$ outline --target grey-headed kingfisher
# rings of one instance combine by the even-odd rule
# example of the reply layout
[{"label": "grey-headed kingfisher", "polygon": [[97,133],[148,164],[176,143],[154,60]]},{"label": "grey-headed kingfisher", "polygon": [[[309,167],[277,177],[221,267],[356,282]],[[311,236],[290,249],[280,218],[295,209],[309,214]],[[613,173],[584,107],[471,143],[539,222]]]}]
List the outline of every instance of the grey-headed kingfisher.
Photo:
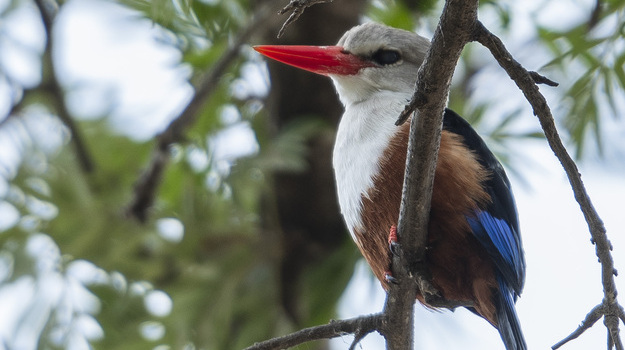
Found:
[{"label": "grey-headed kingfisher", "polygon": [[[429,45],[428,40],[414,33],[373,23],[367,23],[353,28],[345,33],[336,46],[290,46],[268,45],[254,47],[258,52],[275,60],[331,78],[345,109],[339,125],[333,155],[333,162],[340,208],[351,235],[376,276],[386,289],[391,278],[388,273],[391,261],[388,242],[389,232],[398,222],[409,132],[409,122],[397,127],[394,123],[412,96],[418,71]],[[434,182],[428,232],[427,266],[430,270],[433,285],[446,300],[471,301],[470,310],[484,318],[498,329],[507,350],[522,350],[527,348],[515,309],[515,302],[523,287],[525,275],[525,264],[515,204],[508,179],[503,168],[481,138],[466,121],[448,108],[444,113],[443,129]],[[422,295],[417,295],[418,300],[428,306]]]}]

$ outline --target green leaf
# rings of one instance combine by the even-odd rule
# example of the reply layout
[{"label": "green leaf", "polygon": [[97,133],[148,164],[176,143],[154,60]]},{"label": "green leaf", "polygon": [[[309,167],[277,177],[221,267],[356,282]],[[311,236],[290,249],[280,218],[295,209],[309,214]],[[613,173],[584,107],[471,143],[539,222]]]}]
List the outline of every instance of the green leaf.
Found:
[{"label": "green leaf", "polygon": [[625,68],[624,70],[625,64],[625,51],[623,51],[620,56],[617,57],[614,64],[614,73],[617,77],[617,80],[622,90],[625,90]]},{"label": "green leaf", "polygon": [[326,127],[320,119],[313,117],[303,117],[295,120],[286,125],[277,137],[268,145],[261,149],[261,153],[257,161],[259,166],[264,169],[269,170],[293,172],[300,172],[305,170],[308,166],[305,158],[309,146],[307,144],[311,137],[319,133]]},{"label": "green leaf", "polygon": [[[416,23],[414,16],[403,1],[395,0],[372,2],[368,11],[369,15],[374,21],[385,24],[392,27],[403,29],[411,31],[414,29]],[[423,6],[428,6],[429,2],[425,1]]]}]

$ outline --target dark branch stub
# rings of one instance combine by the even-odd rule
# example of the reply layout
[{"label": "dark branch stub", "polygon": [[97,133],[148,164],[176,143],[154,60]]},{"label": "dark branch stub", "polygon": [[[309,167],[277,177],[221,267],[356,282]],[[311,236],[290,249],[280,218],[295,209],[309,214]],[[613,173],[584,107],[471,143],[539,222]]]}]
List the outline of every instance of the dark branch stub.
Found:
[{"label": "dark branch stub", "polygon": [[423,93],[417,92],[413,96],[410,102],[407,104],[395,123],[396,126],[399,126],[405,123],[415,112],[418,109],[427,103],[427,99]]},{"label": "dark branch stub", "polygon": [[279,38],[284,34],[286,27],[296,21],[303,13],[305,9],[319,3],[329,3],[334,1],[332,0],[291,0],[288,5],[287,5],[278,12],[279,15],[282,15],[291,11],[292,11],[291,15],[287,19],[282,26],[278,33],[277,38]]},{"label": "dark branch stub", "polygon": [[529,74],[536,84],[544,84],[551,87],[556,87],[560,84],[534,71],[528,71]]},{"label": "dark branch stub", "polygon": [[587,23],[588,31],[589,31],[595,27],[599,22],[601,18],[602,9],[603,5],[603,0],[595,0],[595,5],[591,13]]}]

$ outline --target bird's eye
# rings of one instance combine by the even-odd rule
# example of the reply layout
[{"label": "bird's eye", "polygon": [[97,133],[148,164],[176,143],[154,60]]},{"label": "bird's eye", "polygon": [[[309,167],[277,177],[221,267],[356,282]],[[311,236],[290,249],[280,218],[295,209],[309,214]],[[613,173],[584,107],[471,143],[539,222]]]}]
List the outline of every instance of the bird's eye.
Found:
[{"label": "bird's eye", "polygon": [[388,65],[393,64],[397,62],[401,59],[399,52],[392,50],[384,49],[380,49],[373,54],[372,59],[377,63],[381,65]]}]

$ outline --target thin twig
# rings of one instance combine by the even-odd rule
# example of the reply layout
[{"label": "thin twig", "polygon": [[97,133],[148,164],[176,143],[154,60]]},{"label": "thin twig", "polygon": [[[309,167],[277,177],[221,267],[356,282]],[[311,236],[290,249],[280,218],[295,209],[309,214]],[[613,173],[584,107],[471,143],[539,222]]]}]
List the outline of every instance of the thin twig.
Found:
[{"label": "thin twig", "polygon": [[588,329],[592,327],[604,314],[604,310],[603,304],[600,304],[595,307],[587,314],[585,319],[581,323],[578,328],[574,331],[568,336],[551,347],[553,350],[557,349],[568,342],[578,337]]},{"label": "thin twig", "polygon": [[80,132],[69,111],[65,102],[64,90],[58,80],[52,56],[53,42],[53,25],[58,9],[58,4],[51,0],[34,0],[40,14],[43,24],[47,39],[44,52],[42,59],[42,66],[43,74],[41,86],[45,92],[50,94],[54,107],[59,118],[65,125],[69,129],[76,154],[80,165],[83,171],[88,173],[93,171],[95,168],[94,162]]},{"label": "thin twig", "polygon": [[[490,50],[495,58],[521,90],[533,108],[534,113],[538,118],[545,134],[549,145],[563,167],[571,185],[575,198],[578,203],[586,221],[602,268],[602,281],[604,292],[604,298],[602,304],[605,317],[619,316],[620,307],[616,298],[617,294],[614,278],[615,269],[611,252],[612,247],[607,237],[604,225],[598,214],[594,208],[581,179],[581,176],[575,163],[568,153],[559,136],[549,107],[544,97],[540,92],[531,74],[512,57],[498,37],[488,31],[479,21],[474,30],[475,39]],[[618,337],[618,322],[609,321],[604,323],[612,336]],[[620,340],[616,339],[613,343],[620,344]]]},{"label": "thin twig", "polygon": [[186,107],[168,126],[162,133],[157,136],[156,145],[150,163],[140,176],[134,187],[134,196],[126,211],[127,215],[135,218],[142,222],[146,221],[148,211],[153,204],[155,196],[161,181],[162,175],[170,156],[169,148],[172,144],[184,141],[184,134],[189,127],[195,123],[202,107],[215,90],[223,75],[239,54],[240,49],[258,29],[261,24],[265,23],[270,11],[270,6],[265,4],[258,9],[247,27],[243,28],[230,46],[213,66],[209,72],[202,77],[196,87],[194,95]]},{"label": "thin twig", "polygon": [[354,338],[348,350],[355,350],[356,347],[360,342],[363,339],[369,334],[373,331],[363,332],[365,331],[358,331],[354,333]]},{"label": "thin twig", "polygon": [[365,335],[380,329],[384,316],[382,313],[373,314],[345,320],[331,321],[328,324],[306,328],[288,335],[272,339],[252,345],[244,350],[263,350],[286,349],[310,341],[324,339],[329,339],[342,336],[349,334]]},{"label": "thin twig", "polygon": [[284,34],[286,27],[287,27],[294,22],[304,13],[305,9],[319,3],[329,3],[335,0],[291,0],[287,5],[278,12],[279,15],[282,15],[291,11],[292,11],[291,15],[287,19],[282,26],[278,33],[277,38],[279,38]]}]

